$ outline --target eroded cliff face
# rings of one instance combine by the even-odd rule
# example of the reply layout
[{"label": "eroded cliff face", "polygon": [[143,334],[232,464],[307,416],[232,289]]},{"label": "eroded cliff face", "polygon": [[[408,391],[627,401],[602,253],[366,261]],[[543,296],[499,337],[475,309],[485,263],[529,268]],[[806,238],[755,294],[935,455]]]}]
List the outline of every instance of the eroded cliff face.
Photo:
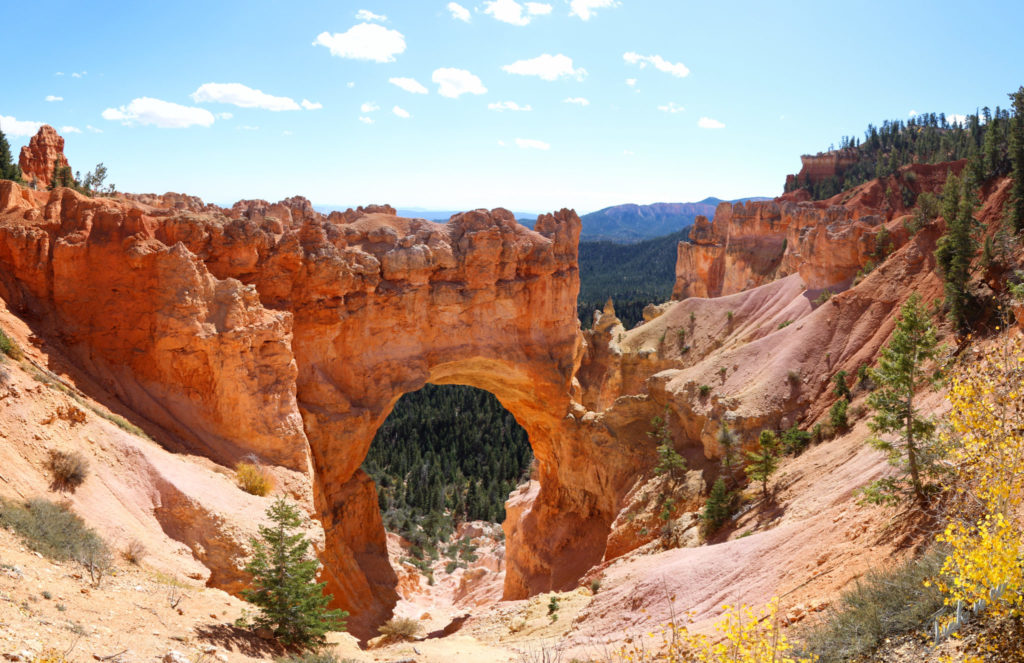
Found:
[{"label": "eroded cliff face", "polygon": [[[964,161],[943,164],[907,166],[891,177],[872,181],[824,201],[810,201],[802,190],[771,201],[719,204],[712,222],[699,216],[691,230],[690,242],[679,242],[673,299],[680,300],[690,297],[716,297],[744,291],[792,274],[799,274],[809,290],[845,288],[868,261],[876,262],[907,239],[901,221],[908,212],[904,190],[911,200],[923,192],[940,193],[947,172],[963,170]],[[888,237],[879,234],[885,225]]]},{"label": "eroded cliff face", "polygon": [[51,125],[43,125],[39,130],[30,140],[28,145],[22,147],[19,158],[19,163],[24,181],[30,185],[43,190],[48,187],[53,178],[55,164],[61,167],[69,166],[68,160],[63,153],[64,145],[64,140]]},{"label": "eroded cliff face", "polygon": [[180,195],[89,199],[67,189],[34,193],[5,181],[0,187],[0,294],[11,306],[45,322],[86,369],[126,403],[176,436],[186,447],[229,465],[250,452],[271,463],[300,472],[312,471],[316,510],[324,526],[326,579],[339,604],[352,612],[352,631],[366,635],[390,613],[397,580],[387,561],[384,535],[373,484],[359,468],[375,432],[400,396],[427,383],[467,384],[491,391],[527,430],[538,462],[539,493],[510,527],[506,597],[571,586],[601,555],[617,502],[608,485],[625,485],[629,467],[616,452],[599,459],[573,416],[573,378],[583,352],[576,318],[578,217],[568,210],[540,217],[533,231],[518,225],[507,210],[466,212],[445,224],[395,217],[393,208],[371,207],[323,217],[300,197],[274,204],[247,200],[226,211]]}]

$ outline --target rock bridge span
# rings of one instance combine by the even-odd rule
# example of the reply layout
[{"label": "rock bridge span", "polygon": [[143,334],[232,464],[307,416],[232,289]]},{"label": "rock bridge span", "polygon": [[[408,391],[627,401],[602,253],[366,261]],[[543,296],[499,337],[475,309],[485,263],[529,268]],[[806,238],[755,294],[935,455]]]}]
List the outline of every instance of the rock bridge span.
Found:
[{"label": "rock bridge span", "polygon": [[0,296],[14,309],[45,320],[76,362],[129,406],[173,434],[186,447],[229,465],[248,453],[311,478],[314,506],[325,529],[325,575],[337,605],[351,611],[350,630],[365,637],[389,615],[397,597],[372,480],[359,469],[376,431],[401,395],[426,383],[471,385],[492,392],[527,431],[538,463],[541,490],[535,502],[507,529],[506,599],[570,586],[604,554],[606,536],[627,474],[609,449],[596,455],[582,433],[575,375],[583,352],[575,304],[579,286],[577,254],[580,220],[570,209],[539,217],[534,231],[518,225],[506,209],[468,211],[443,224],[399,217],[386,205],[321,216],[301,197],[274,204],[246,200],[226,210],[180,194],[92,200],[66,189],[35,193],[4,181],[0,187]]}]

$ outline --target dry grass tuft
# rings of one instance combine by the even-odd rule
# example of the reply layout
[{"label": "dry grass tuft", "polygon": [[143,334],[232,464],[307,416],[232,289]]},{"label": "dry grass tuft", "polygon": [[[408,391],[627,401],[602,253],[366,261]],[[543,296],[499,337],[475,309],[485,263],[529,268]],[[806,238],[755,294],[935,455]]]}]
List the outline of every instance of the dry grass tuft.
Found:
[{"label": "dry grass tuft", "polygon": [[268,495],[272,490],[274,486],[274,482],[273,478],[266,469],[253,462],[247,461],[241,461],[235,466],[236,478],[240,487],[248,493],[262,497]]},{"label": "dry grass tuft", "polygon": [[46,466],[51,474],[52,488],[59,491],[73,491],[84,482],[88,473],[88,462],[83,454],[77,451],[69,452],[58,450],[50,450]]}]

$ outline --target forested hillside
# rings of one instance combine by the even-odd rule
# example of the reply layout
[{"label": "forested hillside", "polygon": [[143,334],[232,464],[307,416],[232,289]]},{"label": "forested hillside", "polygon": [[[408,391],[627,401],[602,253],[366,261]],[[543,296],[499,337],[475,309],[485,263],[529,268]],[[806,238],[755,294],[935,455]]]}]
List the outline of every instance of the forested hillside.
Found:
[{"label": "forested hillside", "polygon": [[648,303],[660,303],[668,300],[673,289],[678,241],[685,241],[689,233],[689,227],[667,235],[633,244],[619,244],[608,241],[579,243],[579,262],[581,286],[578,302],[578,314],[585,329],[591,327],[594,309],[602,309],[609,296],[613,299],[617,315],[629,329],[642,320],[642,310]]},{"label": "forested hillside", "polygon": [[432,553],[436,542],[447,538],[459,522],[470,520],[501,522],[504,518],[504,503],[511,491],[526,477],[533,457],[526,433],[491,393],[467,386],[440,386],[428,384],[421,390],[404,395],[376,434],[363,468],[377,483],[378,497],[386,528],[402,535],[428,553]]},{"label": "forested hillside", "polygon": [[[951,119],[944,114],[922,113],[905,121],[899,120],[885,121],[880,128],[869,124],[863,139],[844,136],[840,141],[839,154],[845,159],[853,159],[853,163],[843,168],[836,176],[811,183],[798,177],[786,182],[786,191],[806,187],[814,199],[824,199],[875,178],[891,175],[901,166],[913,163],[933,163],[969,159],[968,175],[974,186],[989,179],[1010,174],[1011,124],[1018,115],[997,106],[994,111],[985,106],[979,113]],[[1010,95],[1014,105],[1019,103],[1017,92]]]}]

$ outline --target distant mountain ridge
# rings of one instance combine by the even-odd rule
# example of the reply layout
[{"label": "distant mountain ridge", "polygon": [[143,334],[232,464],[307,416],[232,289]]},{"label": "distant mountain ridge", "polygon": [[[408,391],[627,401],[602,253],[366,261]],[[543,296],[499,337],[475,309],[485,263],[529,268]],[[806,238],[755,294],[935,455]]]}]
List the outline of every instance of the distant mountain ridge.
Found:
[{"label": "distant mountain ridge", "polygon": [[736,202],[768,200],[768,197],[750,197],[727,201],[714,197],[708,197],[700,201],[683,203],[656,203],[647,205],[623,204],[609,207],[581,216],[582,226],[581,241],[599,241],[603,240],[621,243],[632,243],[673,233],[693,224],[697,215],[712,217],[717,206],[723,202]]}]

